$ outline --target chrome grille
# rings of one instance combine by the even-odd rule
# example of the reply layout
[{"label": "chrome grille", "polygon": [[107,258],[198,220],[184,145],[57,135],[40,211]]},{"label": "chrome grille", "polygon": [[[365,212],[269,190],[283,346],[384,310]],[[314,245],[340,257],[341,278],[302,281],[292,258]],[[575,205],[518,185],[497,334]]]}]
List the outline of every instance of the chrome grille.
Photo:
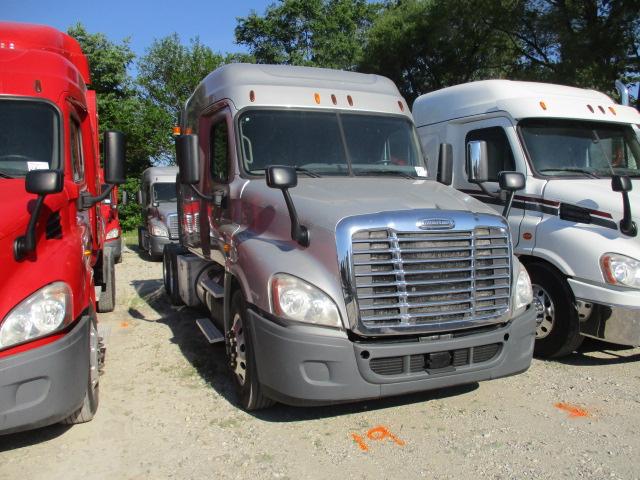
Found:
[{"label": "chrome grille", "polygon": [[501,317],[508,310],[510,295],[510,250],[507,229],[498,227],[478,227],[467,231],[429,232],[400,232],[390,229],[372,229],[358,231],[352,235],[352,264],[359,322],[369,331],[391,327],[420,327],[441,326],[450,323],[469,326],[469,321],[486,320]]},{"label": "chrome grille", "polygon": [[171,239],[178,239],[179,237],[179,231],[178,218],[177,214],[171,214],[167,216],[167,222],[169,230],[169,235]]}]

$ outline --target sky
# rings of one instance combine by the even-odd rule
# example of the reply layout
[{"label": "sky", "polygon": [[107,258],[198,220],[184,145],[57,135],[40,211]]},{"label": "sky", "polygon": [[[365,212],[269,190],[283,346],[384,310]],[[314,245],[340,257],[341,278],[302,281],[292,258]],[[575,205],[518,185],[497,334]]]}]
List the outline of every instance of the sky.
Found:
[{"label": "sky", "polygon": [[185,44],[192,38],[199,36],[202,42],[217,52],[247,52],[246,48],[235,44],[234,29],[237,23],[235,18],[246,16],[253,10],[262,15],[273,0],[173,0],[108,0],[104,1],[88,0],[0,0],[0,20],[42,24],[48,25],[63,31],[78,22],[82,23],[90,33],[104,33],[109,40],[119,43],[129,36],[131,47],[138,57],[143,55],[154,39],[161,38],[176,32]]}]

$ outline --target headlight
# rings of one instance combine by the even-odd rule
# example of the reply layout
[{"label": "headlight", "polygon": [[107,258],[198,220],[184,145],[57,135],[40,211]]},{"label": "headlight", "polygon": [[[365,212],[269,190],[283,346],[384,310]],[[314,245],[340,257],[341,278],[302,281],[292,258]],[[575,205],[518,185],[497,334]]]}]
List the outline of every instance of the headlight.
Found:
[{"label": "headlight", "polygon": [[277,316],[295,321],[332,327],[341,328],[342,324],[337,307],[330,297],[316,287],[296,277],[285,274],[275,274],[271,280],[271,297],[272,313]]},{"label": "headlight", "polygon": [[11,311],[0,326],[0,348],[4,348],[45,336],[63,328],[72,321],[72,295],[69,286],[63,282],[55,282],[39,290],[23,301]]},{"label": "headlight", "polygon": [[116,228],[114,228],[109,231],[106,236],[106,240],[108,240],[115,239],[119,237],[119,230]]},{"label": "headlight", "polygon": [[525,266],[518,262],[518,274],[515,286],[514,299],[514,313],[517,314],[521,312],[524,308],[533,302],[533,295],[531,281]]},{"label": "headlight", "polygon": [[156,236],[160,236],[167,237],[168,235],[168,231],[165,225],[158,220],[153,218],[150,222],[150,231],[151,235]]},{"label": "headlight", "polygon": [[640,288],[640,261],[623,255],[612,253],[606,253],[601,257],[600,262],[602,273],[607,283],[615,285],[620,285],[637,288]]}]

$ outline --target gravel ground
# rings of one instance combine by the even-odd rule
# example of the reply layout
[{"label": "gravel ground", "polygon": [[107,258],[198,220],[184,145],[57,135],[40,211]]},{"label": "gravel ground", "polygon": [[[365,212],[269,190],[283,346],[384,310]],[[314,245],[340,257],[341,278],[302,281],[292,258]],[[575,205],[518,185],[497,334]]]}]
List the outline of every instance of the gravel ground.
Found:
[{"label": "gravel ground", "polygon": [[186,478],[416,478],[455,479],[640,478],[640,370],[640,349],[623,349],[593,341],[585,342],[579,352],[558,362],[534,361],[529,371],[514,377],[429,393],[347,405],[315,408],[297,408],[281,406],[249,415],[238,408],[232,384],[225,368],[223,347],[208,345],[193,322],[202,312],[170,306],[162,291],[161,266],[127,249],[123,263],[117,266],[118,293],[116,312],[99,317],[109,331],[106,371],[101,380],[101,405],[93,422],[72,427],[57,426],[0,437],[0,479]]}]

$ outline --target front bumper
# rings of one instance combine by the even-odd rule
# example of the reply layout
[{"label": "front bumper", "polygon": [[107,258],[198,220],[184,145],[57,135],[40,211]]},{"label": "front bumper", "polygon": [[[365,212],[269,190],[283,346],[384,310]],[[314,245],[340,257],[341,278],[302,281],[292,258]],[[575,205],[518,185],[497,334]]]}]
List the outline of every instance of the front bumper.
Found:
[{"label": "front bumper", "polygon": [[89,370],[88,342],[89,336],[89,317],[85,315],[69,333],[55,342],[15,355],[0,359],[0,435],[49,425],[64,419],[78,408],[82,404],[87,385]]},{"label": "front bumper", "polygon": [[149,235],[148,239],[149,243],[149,248],[151,255],[156,256],[160,256],[163,254],[163,250],[165,245],[174,243],[178,243],[177,239],[173,240],[167,237]]},{"label": "front bumper", "polygon": [[[382,342],[353,342],[346,338],[322,335],[322,328],[317,328],[318,334],[278,325],[252,310],[249,313],[259,379],[267,396],[289,405],[316,405],[376,398],[454,386],[513,375],[527,370],[531,364],[536,325],[536,314],[532,307],[505,326],[489,331],[463,336],[432,341],[415,341],[398,343]],[[439,352],[449,352],[452,358],[467,356],[467,364],[433,369],[426,368],[426,359]],[[474,351],[481,352],[489,346],[495,349],[495,355],[482,361],[475,361]]]},{"label": "front bumper", "polygon": [[574,293],[576,300],[597,304],[588,320],[581,325],[581,333],[588,336],[602,339],[617,344],[631,346],[640,346],[640,295],[637,290],[624,289],[589,283],[569,278],[569,283]]}]

